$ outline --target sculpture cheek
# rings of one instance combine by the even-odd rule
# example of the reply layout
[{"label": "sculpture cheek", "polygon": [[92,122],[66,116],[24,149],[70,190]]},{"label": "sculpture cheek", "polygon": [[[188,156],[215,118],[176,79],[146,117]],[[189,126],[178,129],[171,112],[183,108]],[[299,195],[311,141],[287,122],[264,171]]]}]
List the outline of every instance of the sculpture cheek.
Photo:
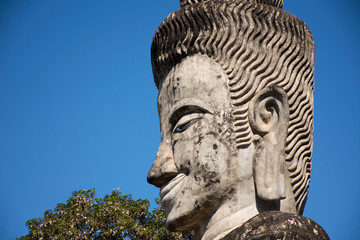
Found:
[{"label": "sculpture cheek", "polygon": [[173,148],[175,163],[179,172],[188,175],[192,166],[193,152],[193,148],[189,139],[180,139],[182,140],[175,141],[173,145]]},{"label": "sculpture cheek", "polygon": [[194,147],[199,140],[203,138],[202,135],[202,130],[207,123],[206,119],[200,120],[184,132],[178,133],[173,134],[173,139],[172,143],[173,149],[173,153],[176,165],[179,170],[179,172],[184,173],[187,175],[190,173],[190,169],[196,168],[196,163],[195,159],[199,151],[194,149]]},{"label": "sculpture cheek", "polygon": [[199,138],[199,143],[195,147],[195,152],[198,154],[195,154],[195,160],[197,167],[194,173],[195,179],[199,180],[199,184],[203,185],[206,188],[211,187],[215,184],[220,183],[220,177],[221,173],[218,169],[221,162],[219,158],[218,151],[213,149],[213,146],[217,146],[217,150],[219,145],[218,140],[210,136],[206,136],[200,139]]}]

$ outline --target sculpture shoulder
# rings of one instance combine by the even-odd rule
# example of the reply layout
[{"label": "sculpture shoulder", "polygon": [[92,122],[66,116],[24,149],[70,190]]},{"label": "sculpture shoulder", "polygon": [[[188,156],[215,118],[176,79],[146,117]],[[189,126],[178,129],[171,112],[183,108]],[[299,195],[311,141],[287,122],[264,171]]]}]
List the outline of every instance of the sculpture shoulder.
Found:
[{"label": "sculpture shoulder", "polygon": [[276,211],[271,211],[259,214],[249,220],[239,227],[235,229],[223,238],[221,240],[264,240],[262,239],[271,240],[281,239],[290,240],[329,240],[329,237],[322,227],[312,220],[298,215]]}]

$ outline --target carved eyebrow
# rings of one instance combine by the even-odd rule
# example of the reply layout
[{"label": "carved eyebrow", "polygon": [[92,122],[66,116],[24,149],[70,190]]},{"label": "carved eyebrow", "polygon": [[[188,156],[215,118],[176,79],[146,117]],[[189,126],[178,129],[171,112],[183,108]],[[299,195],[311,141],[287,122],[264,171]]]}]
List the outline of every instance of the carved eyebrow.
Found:
[{"label": "carved eyebrow", "polygon": [[172,129],[173,128],[179,120],[183,116],[195,113],[211,113],[211,112],[199,106],[193,105],[186,105],[178,108],[172,113],[169,119]]}]

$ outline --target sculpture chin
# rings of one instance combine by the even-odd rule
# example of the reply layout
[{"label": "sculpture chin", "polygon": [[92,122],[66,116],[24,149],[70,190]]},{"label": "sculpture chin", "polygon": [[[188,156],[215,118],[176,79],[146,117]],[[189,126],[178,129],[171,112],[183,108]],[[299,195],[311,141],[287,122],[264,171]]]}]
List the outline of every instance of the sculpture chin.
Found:
[{"label": "sculpture chin", "polygon": [[216,207],[214,206],[210,207],[209,205],[209,208],[198,211],[192,209],[186,210],[178,211],[177,212],[175,208],[174,211],[170,211],[168,215],[167,214],[166,224],[166,228],[170,231],[181,231],[197,229],[200,227],[199,224],[205,222],[207,216],[211,215],[208,209],[213,209]]},{"label": "sculpture chin", "polygon": [[178,231],[182,231],[194,229],[195,225],[194,222],[190,223],[188,217],[186,216],[178,217],[180,216],[174,216],[168,215],[166,221],[166,228],[170,231],[174,232]]}]

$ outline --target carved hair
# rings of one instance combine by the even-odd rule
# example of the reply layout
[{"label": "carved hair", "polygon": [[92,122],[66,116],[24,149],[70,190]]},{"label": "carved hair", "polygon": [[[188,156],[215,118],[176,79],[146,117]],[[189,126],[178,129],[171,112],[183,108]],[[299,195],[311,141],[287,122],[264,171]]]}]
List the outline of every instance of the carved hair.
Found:
[{"label": "carved hair", "polygon": [[220,0],[216,1],[182,0],[181,4],[182,8],[167,17],[157,30],[153,39],[151,54],[154,77],[157,88],[172,67],[185,57],[196,54],[208,55],[221,65],[229,80],[228,84],[233,108],[234,126],[237,148],[249,147],[253,140],[253,135],[247,118],[249,102],[256,93],[267,86],[275,84],[283,88],[288,95],[290,111],[288,133],[286,143],[286,161],[296,202],[297,211],[301,216],[307,198],[311,167],[313,121],[314,59],[314,44],[311,32],[303,21],[281,9],[283,1],[275,0]]},{"label": "carved hair", "polygon": [[[256,0],[256,2],[261,3],[267,4],[270,5],[281,8],[283,7],[283,0]],[[180,3],[181,7],[192,4],[202,2],[207,1],[209,0],[180,0]]]}]

